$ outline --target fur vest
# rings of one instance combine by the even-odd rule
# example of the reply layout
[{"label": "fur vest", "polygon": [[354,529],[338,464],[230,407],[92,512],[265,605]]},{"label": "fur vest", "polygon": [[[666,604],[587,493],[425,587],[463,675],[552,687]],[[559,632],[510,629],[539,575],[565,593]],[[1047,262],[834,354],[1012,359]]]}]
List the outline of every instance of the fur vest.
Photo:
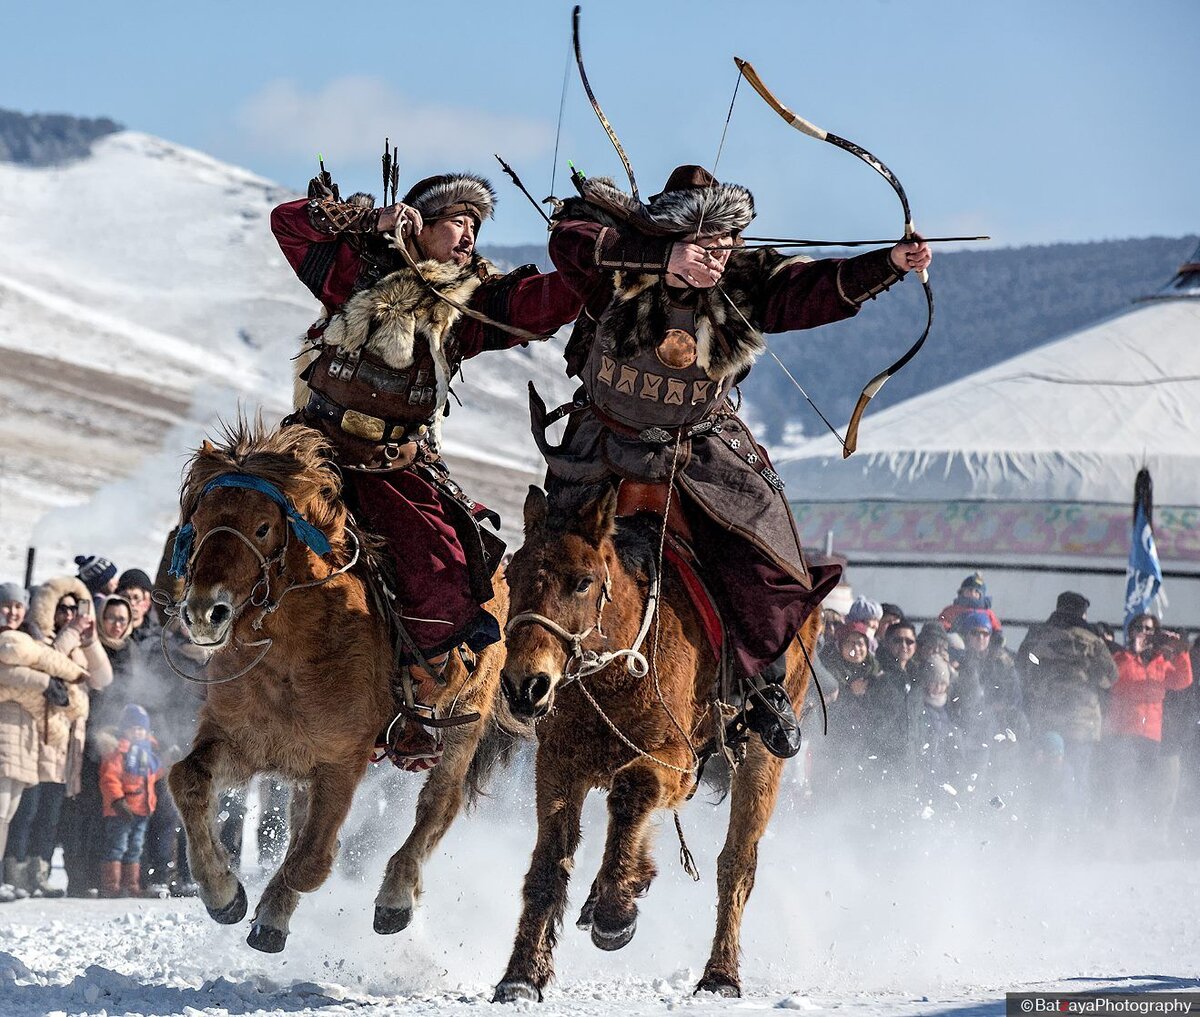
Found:
[{"label": "fur vest", "polygon": [[[760,354],[766,350],[766,342],[757,322],[767,280],[787,266],[813,260],[804,256],[786,257],[773,248],[738,249],[732,252],[718,288],[694,291],[697,363],[715,382],[744,377]],[[612,272],[613,297],[599,317],[595,330],[609,339],[615,359],[622,361],[657,348],[667,331],[667,288],[664,275]],[[569,198],[555,217],[559,221],[582,220],[620,228],[638,228],[651,233],[653,228],[635,208],[624,216],[617,202],[623,193],[613,187],[603,208],[594,203],[599,195],[590,193],[591,200]],[[589,185],[604,183],[593,179]]]},{"label": "fur vest", "polygon": [[[439,410],[447,401],[451,379],[459,364],[451,339],[462,316],[461,311],[435,296],[407,266],[384,277],[374,285],[353,295],[339,312],[332,316],[325,328],[320,343],[350,351],[361,348],[382,360],[389,367],[398,371],[411,367],[418,355],[418,339],[427,345],[434,365]],[[476,255],[466,266],[429,260],[416,263],[425,279],[435,289],[460,305],[468,305],[482,281],[503,274],[485,259]],[[313,349],[297,359],[294,391],[295,409],[306,406],[310,392],[301,374],[320,353]]]}]

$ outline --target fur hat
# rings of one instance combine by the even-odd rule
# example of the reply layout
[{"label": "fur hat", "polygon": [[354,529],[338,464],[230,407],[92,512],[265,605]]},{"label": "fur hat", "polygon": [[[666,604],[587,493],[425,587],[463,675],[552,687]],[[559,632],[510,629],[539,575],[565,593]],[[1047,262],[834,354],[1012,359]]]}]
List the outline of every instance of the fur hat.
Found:
[{"label": "fur hat", "polygon": [[18,584],[9,582],[0,584],[0,604],[13,603],[20,603],[24,605],[28,605],[28,595],[26,590]]},{"label": "fur hat", "polygon": [[[628,224],[648,235],[677,238],[702,232],[706,236],[741,233],[755,216],[753,196],[741,185],[719,183],[699,167],[679,167],[672,175],[668,185],[674,182],[677,186],[652,197],[647,205],[637,201],[606,177],[589,178],[580,185],[580,193],[584,201],[612,217],[616,222]],[[706,178],[712,183],[701,182]]]},{"label": "fur hat", "polygon": [[473,174],[462,173],[458,174],[444,174],[428,177],[414,184],[405,195],[402,201],[418,210],[424,220],[428,222],[464,213],[469,214],[475,219],[477,230],[484,220],[492,216],[497,194],[488,180]]},{"label": "fur hat", "polygon": [[109,581],[116,577],[118,571],[117,566],[107,559],[99,556],[90,556],[78,555],[74,560],[78,568],[77,575],[94,595],[99,593]]}]

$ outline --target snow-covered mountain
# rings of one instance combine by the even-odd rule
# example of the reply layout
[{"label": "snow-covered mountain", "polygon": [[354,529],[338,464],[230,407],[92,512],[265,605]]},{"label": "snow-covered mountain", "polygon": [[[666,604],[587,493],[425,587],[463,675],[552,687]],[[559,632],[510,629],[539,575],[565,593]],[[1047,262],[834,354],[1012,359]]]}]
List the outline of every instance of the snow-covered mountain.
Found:
[{"label": "snow-covered mountain", "polygon": [[[104,553],[124,566],[152,567],[174,515],[181,463],[218,418],[242,409],[276,418],[288,410],[291,358],[317,306],[280,254],[267,224],[272,206],[293,196],[286,188],[197,152],[138,132],[122,131],[97,140],[89,158],[44,169],[0,162],[0,320],[0,578],[19,578],[27,544],[38,546],[38,577],[69,566],[75,553]],[[558,349],[549,345],[468,363],[466,385],[456,386],[466,408],[455,408],[445,430],[447,449],[469,491],[511,517],[540,461],[528,434],[525,383],[530,378],[556,396],[565,389]]]}]

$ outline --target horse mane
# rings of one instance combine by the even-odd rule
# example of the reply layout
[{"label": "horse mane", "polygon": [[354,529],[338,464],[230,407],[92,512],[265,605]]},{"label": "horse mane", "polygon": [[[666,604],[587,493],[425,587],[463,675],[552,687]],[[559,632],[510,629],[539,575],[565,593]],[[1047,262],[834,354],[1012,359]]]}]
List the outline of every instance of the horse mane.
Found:
[{"label": "horse mane", "polygon": [[[629,574],[646,579],[657,571],[660,523],[658,518],[645,513],[618,519],[613,543],[620,563]],[[549,529],[563,533],[578,531],[577,524],[584,506],[606,492],[607,483],[554,490],[549,496],[550,507],[546,522]]]},{"label": "horse mane", "polygon": [[240,414],[234,422],[221,421],[217,445],[206,440],[188,461],[180,494],[181,519],[187,521],[196,510],[205,487],[209,482],[226,473],[244,473],[263,479],[279,488],[306,519],[325,533],[335,550],[343,548],[349,513],[342,497],[342,478],[331,458],[331,449],[324,437],[315,429],[294,424],[269,431],[259,415],[252,422]]}]

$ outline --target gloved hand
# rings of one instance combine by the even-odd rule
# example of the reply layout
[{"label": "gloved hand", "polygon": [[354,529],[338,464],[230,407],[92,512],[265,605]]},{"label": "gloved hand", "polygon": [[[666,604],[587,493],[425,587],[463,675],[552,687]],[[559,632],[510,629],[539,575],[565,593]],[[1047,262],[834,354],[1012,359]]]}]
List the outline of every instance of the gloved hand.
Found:
[{"label": "gloved hand", "polygon": [[62,679],[57,677],[50,677],[46,688],[42,694],[52,706],[65,707],[69,705],[69,699],[66,682]]}]

